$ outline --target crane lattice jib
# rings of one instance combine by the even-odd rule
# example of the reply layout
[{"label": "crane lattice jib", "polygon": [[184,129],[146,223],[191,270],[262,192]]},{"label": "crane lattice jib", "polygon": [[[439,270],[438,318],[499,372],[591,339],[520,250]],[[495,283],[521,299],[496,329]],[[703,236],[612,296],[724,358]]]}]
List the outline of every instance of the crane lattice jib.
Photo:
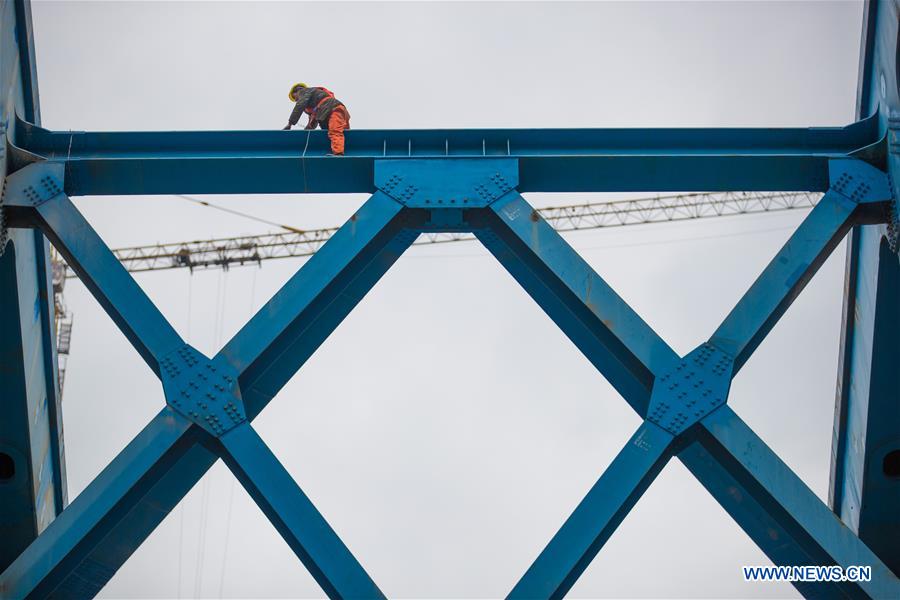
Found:
[{"label": "crane lattice jib", "polygon": [[[775,212],[815,206],[821,194],[801,192],[724,192],[689,194],[551,207],[538,209],[539,214],[558,231],[570,231],[697,219],[723,216]],[[253,265],[269,259],[311,256],[340,228],[334,227],[308,230],[293,229],[289,231],[205,240],[126,247],[112,250],[129,272],[136,272],[182,268],[228,268],[234,265]],[[476,239],[472,234],[456,232],[429,232],[420,236],[413,244],[436,244]],[[67,277],[74,277],[74,273],[67,269]]]}]

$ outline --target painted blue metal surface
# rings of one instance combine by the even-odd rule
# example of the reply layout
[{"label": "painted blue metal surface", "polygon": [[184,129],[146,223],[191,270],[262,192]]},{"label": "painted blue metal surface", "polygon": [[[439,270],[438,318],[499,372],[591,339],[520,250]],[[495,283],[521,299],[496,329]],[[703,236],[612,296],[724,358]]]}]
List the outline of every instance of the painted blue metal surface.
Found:
[{"label": "painted blue metal surface", "polygon": [[222,458],[329,597],[375,599],[385,597],[362,567],[251,426],[245,423],[220,436],[219,441],[223,450]]},{"label": "painted blue metal surface", "polygon": [[[860,161],[833,161],[831,168],[832,187],[780,251],[778,257],[757,280],[712,336],[712,343],[735,357],[736,371],[740,369],[761,341],[841,240],[854,222],[859,222],[860,213],[871,208],[867,205],[888,203],[892,196],[886,174]],[[888,206],[880,206],[883,212]]]},{"label": "painted blue metal surface", "polygon": [[5,208],[7,212],[10,226],[22,225],[24,221],[32,221],[41,227],[83,282],[155,373],[159,373],[158,360],[182,345],[183,341],[146,295],[62,191],[63,164],[43,162],[30,165],[7,178]]},{"label": "painted blue metal surface", "polygon": [[[841,523],[829,515],[827,507],[726,407],[719,403],[708,407],[705,412],[691,414],[697,407],[694,400],[711,382],[700,383],[699,377],[709,380],[711,375],[732,375],[731,358],[725,353],[718,360],[715,334],[709,344],[710,350],[701,357],[716,373],[706,374],[699,371],[694,379],[699,388],[692,390],[690,374],[680,384],[690,392],[680,395],[671,376],[681,367],[692,366],[686,361],[668,373],[656,369],[653,399],[660,388],[671,405],[665,423],[659,410],[660,402],[652,400],[648,417],[689,440],[696,434],[706,443],[693,443],[679,455],[694,474],[776,564],[790,565],[813,564],[878,564],[878,582],[872,586],[796,585],[801,592],[814,597],[840,595],[892,598],[900,592],[896,575]],[[752,336],[744,334],[743,339],[760,341],[799,292],[798,282],[809,278],[853,222],[872,218],[866,207],[860,208],[857,201],[881,204],[891,195],[884,185],[885,175],[871,172],[868,166],[842,164],[841,168],[860,169],[875,177],[879,183],[847,188],[848,178],[835,173],[833,180],[838,191],[828,191],[835,205],[824,211],[831,220],[812,213],[738,305],[749,322],[758,324]],[[690,426],[708,413],[703,422],[719,423],[714,415],[731,415],[731,427],[743,436],[727,452],[704,436],[706,424],[699,430]],[[550,564],[585,544],[561,545],[562,531],[550,544],[526,577],[532,583],[536,573],[545,573],[538,565]],[[574,583],[563,578],[580,572],[573,561],[571,571],[557,567],[559,578],[548,577],[542,581]],[[764,482],[750,478],[746,471],[764,460],[768,464],[761,474],[769,478]],[[535,597],[561,595],[567,587],[558,591],[552,586]],[[728,331],[735,317],[729,316],[719,331]],[[531,589],[520,582],[512,596]],[[747,454],[755,450],[758,457],[754,458]],[[746,458],[746,465],[734,458]],[[870,195],[862,195],[867,185]]]},{"label": "painted blue metal surface", "polygon": [[[39,371],[29,371],[33,356],[24,354],[40,351],[39,321],[29,318],[23,323],[22,314],[34,315],[34,289],[16,277],[18,267],[33,259],[33,251],[29,253],[27,241],[22,246],[22,253],[12,243],[0,258],[0,284],[5,293],[0,298],[0,381],[3,385],[3,392],[0,396],[0,455],[3,461],[3,473],[0,479],[0,501],[3,507],[0,511],[0,568],[10,563],[38,534],[47,525],[45,511],[36,511],[35,493],[50,482],[39,480],[38,473],[50,451],[49,439],[38,427],[33,434],[31,428],[32,419],[41,417],[46,390],[42,381],[34,381],[43,374]],[[26,231],[20,237],[30,239],[31,235]],[[52,502],[43,506],[54,507]]]},{"label": "painted blue metal surface", "polygon": [[486,207],[508,192],[517,187],[519,183],[518,160],[506,158],[484,158],[478,159],[434,160],[421,159],[377,160],[374,167],[374,182],[377,189],[406,207],[436,210],[461,210]]},{"label": "painted blue metal surface", "polygon": [[565,523],[509,594],[510,599],[562,598],[574,584],[618,526],[673,455],[675,438],[672,434],[645,420]]},{"label": "painted blue metal surface", "polygon": [[66,192],[70,195],[203,193],[374,193],[374,162],[388,158],[513,158],[519,160],[519,192],[800,190],[823,191],[828,187],[828,159],[851,156],[880,141],[876,118],[837,128],[749,129],[582,129],[516,130],[353,130],[346,132],[347,156],[342,158],[325,157],[329,145],[324,131],[118,132],[51,132],[20,121],[14,140],[14,154],[20,160],[31,160],[35,156],[67,163]]},{"label": "painted blue metal surface", "polygon": [[[81,568],[77,569],[70,563],[63,565],[57,577],[60,582],[57,588],[62,590],[83,589],[100,590],[141,544],[176,506],[218,459],[219,455],[209,450],[201,444],[195,444],[181,454],[177,455],[173,465],[166,471],[139,488],[128,497],[133,506],[127,511],[120,511],[110,514],[111,529],[115,534],[92,539],[90,543],[78,549],[88,575]],[[87,591],[77,596],[70,593],[69,598],[93,596],[95,592]],[[90,588],[83,587],[85,577],[89,577]]]},{"label": "painted blue metal surface", "polygon": [[420,219],[401,213],[402,205],[381,193],[375,193],[331,238],[260,310],[219,352],[240,374],[240,383],[248,413],[253,418],[301,366],[414,240],[417,234],[412,228]]},{"label": "painted blue metal surface", "polygon": [[246,422],[247,418],[238,382],[239,373],[226,361],[218,357],[211,360],[189,345],[185,344],[160,359],[160,374],[167,404],[174,410],[213,436],[217,437]]},{"label": "painted blue metal surface", "polygon": [[[771,547],[778,547],[780,564],[795,565],[867,565],[872,567],[872,581],[855,584],[830,584],[839,589],[842,594],[859,597],[886,598],[900,598],[900,579],[843,523],[815,495],[728,406],[714,412],[703,420],[698,441],[710,454],[765,510],[783,529],[789,537],[784,540],[776,530],[769,534],[769,541],[761,545],[764,551]],[[828,595],[837,595],[836,591],[821,585]]]},{"label": "painted blue metal surface", "polygon": [[734,357],[723,351],[712,343],[705,343],[687,355],[680,361],[656,377],[646,419],[673,435],[678,436],[682,434],[703,418],[725,404],[727,400],[731,382],[734,375]]},{"label": "painted blue metal surface", "polygon": [[[645,421],[511,592],[512,597],[560,597],[571,587],[671,456],[676,455],[776,565],[865,565],[873,567],[872,582],[796,585],[809,597],[900,597],[897,501],[899,481],[887,481],[877,466],[900,442],[896,402],[899,264],[884,235],[896,193],[886,173],[900,170],[896,76],[897,2],[867,7],[859,114],[872,115],[844,128],[783,129],[384,131],[348,131],[346,159],[325,158],[326,142],[322,132],[53,133],[21,120],[2,122],[13,143],[3,200],[15,243],[0,263],[0,281],[12,281],[21,292],[9,315],[0,313],[0,353],[13,359],[2,390],[26,400],[4,408],[0,448],[17,435],[29,473],[18,488],[15,510],[0,521],[13,538],[3,549],[17,558],[0,575],[0,597],[92,597],[220,456],[330,597],[382,597],[380,590],[249,424],[422,231],[472,231]],[[521,191],[724,190],[821,190],[827,193],[710,339],[681,358],[562,239],[520,195]],[[173,193],[369,192],[373,195],[216,356],[209,360],[183,342],[68,199],[67,194]],[[56,520],[51,519],[65,501],[52,442],[58,419],[46,410],[44,438],[23,437],[20,420],[30,418],[36,391],[55,384],[51,373],[23,371],[16,352],[26,347],[50,361],[47,293],[46,246],[41,234],[23,228],[35,228],[51,239],[162,382],[167,406]],[[730,381],[849,229],[856,226],[851,248],[843,364],[836,421],[832,502],[840,521],[726,404]],[[26,2],[11,4],[20,29],[17,109],[29,120],[38,120],[33,55]],[[42,535],[21,550],[43,528],[21,507],[49,507]],[[29,329],[21,319],[31,301],[37,318]],[[32,476],[40,468],[53,473],[53,486]]]},{"label": "painted blue metal surface", "polygon": [[[898,301],[896,227],[897,208],[895,203],[892,226],[876,225],[855,228],[849,236],[840,363],[837,387],[829,498],[832,509],[896,573],[900,573],[900,476],[891,466],[889,456],[900,454],[900,417],[897,401],[898,346],[897,313]],[[895,197],[898,193],[900,109],[900,81],[898,77],[898,27],[900,12],[897,2],[867,2],[865,9],[857,95],[857,116],[878,118],[880,133],[887,142],[882,162],[891,174]]]},{"label": "painted blue metal surface", "polygon": [[[202,435],[218,438],[246,420],[238,382],[258,383],[262,375],[240,379],[256,361],[239,362],[239,372],[222,353],[210,361],[183,343],[161,316],[123,268],[102,263],[112,254],[50,177],[62,175],[54,164],[35,164],[17,173],[7,188],[12,225],[37,225],[61,245],[72,244],[62,252],[77,260],[91,291],[133,343],[148,354],[148,364],[160,375],[169,405],[82,494],[48,534],[29,546],[0,577],[0,596],[18,598],[58,594],[68,597],[90,597],[97,593],[131,553],[209,468],[217,455],[225,459],[331,597],[372,597],[371,593],[357,594],[360,590],[378,590],[359,565],[317,513],[271,455],[250,444],[245,433],[233,446],[204,439]],[[407,247],[416,233],[403,233],[396,218],[402,205],[378,194],[368,204],[378,223],[372,227],[366,210],[361,209],[327,245],[339,251],[322,249],[321,259],[305,264],[302,276],[289,281],[278,296],[229,345],[234,348],[251,333],[278,330],[265,348],[251,346],[268,357],[277,352],[298,358],[280,346],[289,332],[299,339],[298,348],[317,346],[302,336],[307,332],[320,344],[323,337],[317,326],[306,321],[296,333],[297,319],[282,320],[290,314],[281,303],[296,306],[300,292],[303,308],[324,296],[304,284],[316,279],[330,285],[328,300],[315,306],[317,316],[346,315],[361,297],[353,294],[359,279],[371,287],[396,257],[391,248],[399,236]],[[123,296],[138,305],[123,312],[116,305]],[[57,206],[63,218],[48,217],[47,206]],[[269,358],[265,368],[278,367],[280,376],[286,367]],[[122,535],[124,530],[136,537],[118,542],[111,532]],[[333,259],[342,260],[343,274],[334,271]],[[263,472],[252,471],[251,464],[265,464]],[[201,442],[219,452],[203,451]],[[386,251],[395,257],[383,264]],[[312,532],[319,532],[317,540],[308,539]]]},{"label": "painted blue metal surface", "polygon": [[[0,481],[0,538],[8,541],[0,551],[0,569],[13,559],[16,554],[8,554],[6,549],[29,543],[64,507],[67,501],[62,454],[62,432],[55,358],[55,339],[52,333],[52,301],[48,302],[49,284],[46,271],[42,267],[47,252],[43,236],[33,231],[13,231],[1,259],[4,265],[0,279],[0,311],[4,324],[0,342],[0,409],[2,413],[0,435],[0,460],[11,460],[15,475],[10,481]],[[14,521],[21,536],[5,526]],[[18,527],[30,522],[27,528]]]},{"label": "painted blue metal surface", "polygon": [[[0,461],[3,465],[0,487],[0,570],[4,569],[55,517],[66,506],[67,496],[53,326],[54,314],[49,276],[49,248],[41,232],[28,230],[6,231],[4,211],[0,200],[0,321]],[[0,0],[0,134],[4,138],[15,131],[17,113],[36,123],[40,120],[28,0]],[[0,144],[0,190],[9,169],[6,144]]]},{"label": "painted blue metal surface", "polygon": [[[886,199],[885,175],[858,161],[839,160],[831,166],[833,189],[744,297],[741,335],[716,337],[682,361],[542,219],[509,184],[516,181],[510,159],[484,162],[470,159],[436,159],[431,162],[393,160],[377,168],[379,189],[312,260],[308,261],[211,362],[184,345],[174,332],[159,337],[161,316],[144,296],[134,296],[136,285],[122,267],[109,264],[109,251],[62,193],[60,164],[46,163],[29,166],[9,179],[12,224],[38,226],[77,264],[95,294],[163,378],[167,401],[177,412],[163,411],[182,425],[175,438],[148,443],[143,432],[112,464],[128,465],[130,478],[97,479],[88,489],[107,500],[96,513],[75,504],[51,530],[30,546],[0,578],[0,589],[24,596],[53,590],[85,595],[96,592],[134,548],[101,544],[106,535],[91,538],[83,527],[93,518],[95,531],[109,531],[130,512],[143,511],[148,520],[158,522],[166,510],[149,513],[147,500],[173,469],[172,484],[182,494],[208,469],[211,456],[192,451],[197,443],[223,457],[330,596],[341,597],[378,589],[248,425],[242,407],[249,397],[246,416],[253,418],[422,230],[469,229],[477,235],[620,391],[647,422],[523,578],[513,595],[561,596],[571,586],[678,445],[687,445],[685,463],[761,547],[780,564],[802,564],[801,559],[872,565],[879,577],[870,586],[842,585],[841,593],[900,594],[900,584],[879,559],[839,521],[820,517],[831,512],[724,405],[734,364],[732,355],[717,345],[722,340],[762,338],[799,292],[798,282],[807,280],[851,223],[876,219]],[[138,305],[125,314],[116,306],[124,297]],[[753,501],[735,502],[727,498],[735,489]],[[150,534],[152,525],[128,531],[138,537]],[[445,169],[454,174],[451,185],[440,187]],[[746,452],[759,447],[759,460],[747,460]],[[472,198],[472,208],[459,208],[458,200]],[[129,502],[130,510],[113,510],[117,502]]]},{"label": "painted blue metal surface", "polygon": [[565,241],[528,203],[521,195],[513,192],[501,198],[482,214],[473,216],[476,236],[641,416],[645,416],[654,374],[677,361],[677,355]]},{"label": "painted blue metal surface", "polygon": [[846,369],[841,375],[838,388],[830,497],[836,513],[896,570],[900,567],[900,557],[896,553],[900,516],[896,509],[900,504],[900,472],[891,466],[891,453],[900,450],[900,405],[897,401],[897,390],[900,383],[897,346],[900,341],[900,265],[885,236],[884,226],[865,226],[855,232],[850,256],[856,263],[847,284],[853,285],[851,310],[844,316],[850,333],[845,334],[843,363]]},{"label": "painted blue metal surface", "polygon": [[153,484],[196,440],[197,430],[190,421],[165,407],[100,474],[0,576],[0,598],[41,598],[53,595],[66,598],[81,598],[94,596],[112,575],[101,563],[85,560],[86,553],[103,538],[118,535],[115,523],[133,508],[135,498],[141,496],[144,489]]}]

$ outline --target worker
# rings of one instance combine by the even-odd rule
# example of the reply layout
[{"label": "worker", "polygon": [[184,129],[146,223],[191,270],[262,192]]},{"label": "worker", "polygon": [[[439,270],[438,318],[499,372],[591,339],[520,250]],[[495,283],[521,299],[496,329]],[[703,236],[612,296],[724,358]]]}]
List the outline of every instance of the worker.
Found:
[{"label": "worker", "polygon": [[328,132],[331,148],[330,155],[339,156],[344,156],[344,130],[349,129],[350,116],[344,104],[337,100],[332,92],[323,87],[310,87],[303,83],[296,83],[290,88],[289,99],[296,103],[287,124],[283,129],[288,130],[298,123],[303,112],[309,116],[305,129],[310,130],[315,129],[317,125]]}]

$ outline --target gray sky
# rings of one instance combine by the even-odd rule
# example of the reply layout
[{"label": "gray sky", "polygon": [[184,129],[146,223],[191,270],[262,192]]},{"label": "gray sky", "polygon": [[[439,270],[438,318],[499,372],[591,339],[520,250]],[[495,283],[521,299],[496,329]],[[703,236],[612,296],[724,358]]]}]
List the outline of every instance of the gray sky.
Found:
[{"label": "gray sky", "polygon": [[[856,2],[476,3],[443,3],[36,2],[33,7],[43,123],[48,128],[83,130],[270,129],[282,127],[291,108],[285,93],[294,80],[326,85],[348,104],[354,128],[662,126],[831,126],[853,121],[862,5]],[[500,266],[476,243],[414,248],[387,274],[257,420],[256,428],[384,591],[393,598],[496,597],[507,593],[640,423],[637,416]],[[681,354],[705,340],[798,224],[801,212],[565,234],[572,245]],[[770,563],[677,460],[669,464],[570,593],[574,597],[797,597],[791,586],[743,583],[739,566]],[[108,584],[104,597],[316,597],[322,592],[225,468],[219,463]],[[821,498],[826,496],[845,251],[842,244],[737,377],[729,401]],[[78,494],[163,405],[161,385],[78,281],[65,289],[75,319],[64,406],[70,498]],[[230,271],[139,273],[136,279],[190,343],[212,355],[303,262],[288,259]],[[83,197],[75,202],[111,247],[263,232],[270,228],[168,197]],[[213,197],[220,204],[305,228],[335,225],[348,218],[364,196]],[[527,198],[539,207],[622,196],[531,194]]]}]

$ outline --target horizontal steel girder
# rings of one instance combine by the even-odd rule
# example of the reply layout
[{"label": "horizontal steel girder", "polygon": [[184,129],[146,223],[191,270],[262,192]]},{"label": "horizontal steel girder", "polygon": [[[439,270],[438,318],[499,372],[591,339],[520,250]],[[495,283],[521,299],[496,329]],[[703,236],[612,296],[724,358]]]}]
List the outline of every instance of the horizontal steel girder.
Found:
[{"label": "horizontal steel girder", "polygon": [[721,191],[740,190],[823,191],[828,187],[827,168],[829,159],[852,156],[879,142],[877,119],[871,118],[838,128],[596,129],[424,130],[351,130],[346,133],[347,157],[325,157],[330,148],[324,131],[113,132],[52,132],[20,120],[16,125],[13,154],[21,164],[38,157],[67,163],[65,189],[67,195],[293,193],[373,193],[374,162],[387,158],[450,158],[505,157],[518,159],[521,192],[656,191]]}]

